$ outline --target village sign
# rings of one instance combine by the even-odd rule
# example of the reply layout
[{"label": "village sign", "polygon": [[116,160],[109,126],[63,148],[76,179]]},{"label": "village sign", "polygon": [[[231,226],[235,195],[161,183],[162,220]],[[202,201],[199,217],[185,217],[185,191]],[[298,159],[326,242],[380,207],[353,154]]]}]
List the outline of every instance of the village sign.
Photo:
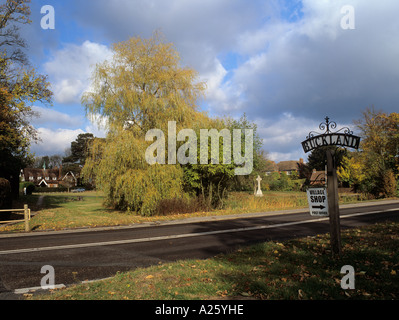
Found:
[{"label": "village sign", "polygon": [[[338,182],[336,170],[337,168],[334,156],[335,152],[330,148],[326,150],[327,166],[327,197],[323,198],[328,202],[328,209],[325,211],[328,212],[330,223],[330,239],[333,256],[341,256],[341,250],[340,220],[338,198]],[[309,152],[320,147],[329,146],[340,146],[358,149],[360,144],[360,137],[355,136],[349,128],[343,128],[335,132],[331,132],[338,126],[335,122],[330,122],[329,117],[326,117],[324,122],[319,125],[319,130],[326,130],[322,133],[310,132],[306,140],[301,143],[305,153]],[[311,208],[316,208],[312,203]]]}]

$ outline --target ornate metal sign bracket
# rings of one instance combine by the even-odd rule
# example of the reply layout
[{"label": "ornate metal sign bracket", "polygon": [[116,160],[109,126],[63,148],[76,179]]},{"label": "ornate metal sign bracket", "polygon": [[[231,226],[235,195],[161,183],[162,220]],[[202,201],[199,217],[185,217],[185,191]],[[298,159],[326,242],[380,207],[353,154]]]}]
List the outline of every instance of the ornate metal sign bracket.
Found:
[{"label": "ornate metal sign bracket", "polygon": [[326,117],[324,122],[319,125],[320,130],[325,130],[324,134],[312,131],[309,134],[306,138],[306,140],[301,143],[305,153],[309,152],[319,147],[332,145],[336,146],[340,146],[358,149],[360,144],[360,137],[355,136],[351,130],[347,127],[342,128],[337,131],[333,132],[332,130],[336,129],[337,125],[336,122],[330,122],[330,118]]}]

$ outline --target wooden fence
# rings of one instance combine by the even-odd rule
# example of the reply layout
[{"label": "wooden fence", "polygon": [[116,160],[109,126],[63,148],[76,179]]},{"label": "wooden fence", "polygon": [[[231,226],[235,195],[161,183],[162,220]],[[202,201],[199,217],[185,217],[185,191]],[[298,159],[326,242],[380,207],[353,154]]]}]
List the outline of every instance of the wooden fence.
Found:
[{"label": "wooden fence", "polygon": [[0,220],[0,224],[9,223],[25,222],[25,232],[30,232],[30,227],[29,222],[31,219],[31,211],[28,207],[28,205],[24,205],[24,209],[10,209],[0,210],[0,214],[3,212],[24,212],[24,219],[19,220],[1,221]]}]

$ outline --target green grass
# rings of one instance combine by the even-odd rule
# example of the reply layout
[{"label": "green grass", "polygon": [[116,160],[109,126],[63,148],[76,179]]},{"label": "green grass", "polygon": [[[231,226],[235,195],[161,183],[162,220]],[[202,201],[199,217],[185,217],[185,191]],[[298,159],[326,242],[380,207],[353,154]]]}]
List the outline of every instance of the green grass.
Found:
[{"label": "green grass", "polygon": [[[34,216],[30,222],[30,226],[32,230],[59,230],[68,228],[89,227],[105,226],[126,225],[134,223],[141,222],[139,217],[133,214],[128,214],[124,212],[108,209],[103,206],[103,197],[101,193],[92,191],[79,194],[74,193],[44,194],[43,203],[41,208],[37,208],[37,202],[39,198],[40,194],[36,194],[29,196],[22,197],[19,201],[23,207],[23,203],[27,203],[32,210],[39,213]],[[23,224],[19,224],[3,227],[0,231],[23,231]]]},{"label": "green grass", "polygon": [[265,191],[263,197],[255,197],[251,194],[243,192],[237,192],[231,193],[227,200],[226,199],[225,209],[232,213],[257,212],[275,211],[280,210],[303,208],[307,206],[307,197],[305,192],[281,192]]},{"label": "green grass", "polygon": [[[268,242],[241,249],[233,253],[204,260],[185,260],[138,269],[130,272],[119,273],[113,278],[93,283],[75,285],[67,289],[55,290],[49,294],[29,297],[33,299],[72,299],[81,300],[126,299],[139,300],[214,299],[238,297],[250,297],[254,299],[281,299],[298,300],[351,299],[390,300],[399,298],[399,256],[396,251],[399,246],[399,223],[385,223],[357,229],[347,230],[342,233],[343,255],[340,259],[332,259],[328,235],[321,235],[282,242]],[[354,290],[343,290],[340,284],[343,276],[340,271],[343,265],[352,265],[356,273]]]}]

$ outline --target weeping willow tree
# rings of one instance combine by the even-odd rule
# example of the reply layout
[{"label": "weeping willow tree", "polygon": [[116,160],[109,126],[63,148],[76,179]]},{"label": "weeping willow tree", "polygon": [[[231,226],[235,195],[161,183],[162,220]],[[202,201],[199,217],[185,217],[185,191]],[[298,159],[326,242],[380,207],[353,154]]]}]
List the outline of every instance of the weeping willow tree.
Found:
[{"label": "weeping willow tree", "polygon": [[180,66],[180,56],[170,43],[165,43],[160,34],[156,32],[150,39],[132,38],[126,41],[113,45],[113,59],[97,65],[93,73],[91,89],[83,95],[82,102],[86,109],[88,116],[102,116],[108,119],[108,136],[104,139],[96,139],[92,144],[90,153],[83,170],[84,178],[95,179],[97,187],[105,192],[107,203],[115,208],[131,210],[144,215],[153,215],[160,200],[182,197],[183,171],[180,165],[149,165],[145,159],[145,151],[151,143],[145,141],[146,131],[156,128],[168,132],[168,121],[177,121],[177,130],[191,127],[198,123],[205,123],[210,121],[208,117],[197,110],[197,100],[204,94],[205,84],[197,81],[198,73],[192,69]]},{"label": "weeping willow tree", "polygon": [[113,59],[97,65],[92,77],[92,89],[84,94],[82,100],[88,114],[100,114],[106,117],[113,129],[118,128],[125,130],[132,130],[136,136],[144,135],[148,130],[155,128],[166,129],[168,121],[173,120],[179,123],[182,127],[191,125],[198,120],[197,101],[204,94],[205,84],[197,81],[198,74],[195,70],[180,66],[180,56],[171,43],[165,43],[160,33],[156,32],[150,39],[143,39],[136,37],[113,45]]},{"label": "weeping willow tree", "polygon": [[117,131],[109,133],[106,139],[96,139],[92,145],[89,158],[86,161],[84,172],[85,177],[95,177],[97,187],[104,191],[107,205],[118,209],[138,212],[143,215],[153,215],[160,200],[165,199],[175,199],[182,196],[182,184],[183,174],[182,169],[178,166],[163,166],[158,164],[150,166],[146,163],[144,158],[145,146],[142,139],[138,137],[130,130],[124,130],[123,132]]}]

